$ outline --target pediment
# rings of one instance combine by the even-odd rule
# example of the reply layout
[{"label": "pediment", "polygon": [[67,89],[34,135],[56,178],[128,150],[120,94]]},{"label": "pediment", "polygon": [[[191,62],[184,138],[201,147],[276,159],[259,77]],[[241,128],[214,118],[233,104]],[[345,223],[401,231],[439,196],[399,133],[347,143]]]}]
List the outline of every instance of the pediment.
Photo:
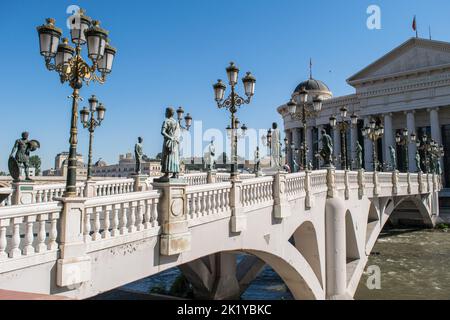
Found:
[{"label": "pediment", "polygon": [[353,76],[346,81],[350,84],[367,79],[374,79],[416,71],[450,64],[450,43],[424,39],[416,38],[412,38]]}]

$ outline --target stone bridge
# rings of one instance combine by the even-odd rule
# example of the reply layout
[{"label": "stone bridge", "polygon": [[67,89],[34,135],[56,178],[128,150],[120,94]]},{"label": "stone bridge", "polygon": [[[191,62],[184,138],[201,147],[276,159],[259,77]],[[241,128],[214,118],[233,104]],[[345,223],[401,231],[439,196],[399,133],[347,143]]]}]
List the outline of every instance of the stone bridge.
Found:
[{"label": "stone bridge", "polygon": [[197,298],[217,299],[236,298],[244,291],[266,264],[273,268],[283,280],[296,299],[350,299],[354,295],[371,251],[388,219],[394,222],[411,221],[432,227],[439,215],[438,193],[441,188],[440,176],[430,174],[382,173],[325,170],[291,174],[280,172],[272,176],[232,180],[224,178],[218,179],[214,173],[203,177],[196,183],[173,182],[169,183],[152,182],[150,187],[125,191],[117,186],[104,193],[97,191],[90,195],[84,189],[79,198],[64,198],[57,194],[37,197],[34,188],[18,191],[31,192],[31,196],[18,198],[32,200],[30,204],[19,204],[0,207],[0,289],[64,296],[79,299],[84,299],[178,266],[193,286]]}]

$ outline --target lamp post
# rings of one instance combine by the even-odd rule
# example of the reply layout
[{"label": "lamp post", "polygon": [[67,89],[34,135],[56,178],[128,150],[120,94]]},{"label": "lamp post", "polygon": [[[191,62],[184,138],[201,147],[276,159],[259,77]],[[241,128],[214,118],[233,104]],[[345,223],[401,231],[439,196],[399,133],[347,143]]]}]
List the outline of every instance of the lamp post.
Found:
[{"label": "lamp post", "polygon": [[248,127],[244,124],[243,123],[240,127],[240,122],[238,118],[234,118],[234,130],[229,124],[226,129],[227,131],[227,135],[230,140],[232,144],[231,146],[232,148],[231,152],[232,156],[231,166],[231,172],[233,172],[233,164],[237,165],[236,166],[236,170],[237,172],[238,162],[237,150],[238,144],[238,140],[245,137]]},{"label": "lamp post", "polygon": [[94,94],[89,100],[89,109],[85,106],[80,112],[80,120],[84,128],[87,128],[89,132],[89,144],[88,163],[87,180],[92,180],[92,147],[95,128],[99,127],[104,119],[106,109],[101,102],[100,104]]},{"label": "lamp post", "polygon": [[400,132],[397,133],[395,138],[396,144],[398,148],[401,148],[403,156],[402,155],[403,160],[402,167],[404,172],[408,172],[409,168],[408,153],[408,145],[411,143],[416,143],[417,138],[415,134],[413,132],[410,136],[408,130],[409,129],[403,128],[400,134]]},{"label": "lamp post", "polygon": [[303,128],[303,140],[301,144],[302,156],[302,166],[306,171],[307,167],[307,156],[309,149],[306,138],[307,132],[307,123],[310,118],[317,117],[320,113],[322,109],[322,99],[318,96],[308,100],[309,94],[307,90],[303,86],[298,95],[296,95],[294,101],[294,97],[287,103],[288,111],[291,116],[292,120],[297,121],[301,121]]},{"label": "lamp post", "polygon": [[[232,154],[231,175],[232,180],[238,176],[237,150],[238,137],[237,133],[238,127],[236,121],[236,114],[239,107],[245,104],[249,104],[254,94],[256,79],[249,71],[242,80],[247,100],[241,97],[234,91],[238,81],[239,70],[232,61],[226,69],[226,71],[231,91],[230,95],[224,100],[226,85],[219,79],[217,83],[213,85],[215,96],[215,100],[219,109],[225,108],[231,113],[231,124],[229,128],[231,135],[231,150]],[[244,128],[240,128],[244,131]]]},{"label": "lamp post", "polygon": [[[48,70],[58,72],[61,83],[68,82],[73,91],[71,96],[72,100],[72,106],[70,136],[70,148],[68,162],[67,182],[65,196],[68,197],[76,197],[77,144],[78,140],[77,135],[78,102],[82,99],[79,92],[84,83],[88,84],[93,81],[103,84],[106,80],[106,76],[111,72],[116,50],[108,44],[108,32],[100,27],[100,22],[93,20],[85,15],[84,11],[80,9],[76,14],[79,19],[74,19],[75,23],[71,29],[71,40],[75,47],[70,46],[65,37],[60,44],[60,39],[63,31],[55,26],[55,20],[50,18],[46,20],[46,24],[38,27],[37,30],[39,35],[40,49],[40,54],[44,57],[46,66]],[[87,55],[93,64],[89,65],[83,58],[81,54],[83,45],[87,45]]]},{"label": "lamp post", "polygon": [[348,111],[347,107],[342,107],[340,110],[340,119],[339,123],[336,117],[337,116],[333,116],[329,119],[331,127],[336,130],[339,130],[341,142],[341,165],[344,170],[348,170],[349,166],[347,154],[347,130],[353,127],[357,126],[358,121],[358,117],[354,112],[348,119]]},{"label": "lamp post", "polygon": [[371,141],[372,141],[373,153],[373,168],[374,172],[378,172],[378,162],[377,149],[376,145],[377,141],[383,137],[384,133],[384,127],[381,125],[377,125],[376,121],[375,120],[371,120],[369,127],[365,127],[363,130],[363,136]]}]

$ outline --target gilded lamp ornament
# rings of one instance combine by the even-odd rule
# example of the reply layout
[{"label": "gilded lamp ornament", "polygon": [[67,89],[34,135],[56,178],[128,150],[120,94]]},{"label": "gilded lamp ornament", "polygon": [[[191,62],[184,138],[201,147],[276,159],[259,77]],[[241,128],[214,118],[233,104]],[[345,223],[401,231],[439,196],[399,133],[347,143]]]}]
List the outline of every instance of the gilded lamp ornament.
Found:
[{"label": "gilded lamp ornament", "polygon": [[[84,84],[88,85],[92,81],[102,84],[106,81],[106,77],[111,72],[116,50],[108,44],[108,31],[100,27],[100,22],[85,15],[85,11],[81,9],[71,19],[70,34],[73,47],[69,44],[69,40],[66,37],[61,40],[62,30],[55,26],[55,20],[51,18],[46,19],[46,24],[42,25],[37,28],[40,46],[40,53],[44,58],[47,69],[51,71],[55,71],[59,74],[61,83],[69,83],[73,91],[71,96],[72,100],[72,111],[70,137],[70,149],[68,163],[67,186],[65,195],[69,197],[76,197],[76,177],[77,161],[76,157],[77,137],[78,103],[82,99],[78,93]],[[87,48],[87,55],[90,60],[90,64],[81,56],[82,48],[85,44]]]}]

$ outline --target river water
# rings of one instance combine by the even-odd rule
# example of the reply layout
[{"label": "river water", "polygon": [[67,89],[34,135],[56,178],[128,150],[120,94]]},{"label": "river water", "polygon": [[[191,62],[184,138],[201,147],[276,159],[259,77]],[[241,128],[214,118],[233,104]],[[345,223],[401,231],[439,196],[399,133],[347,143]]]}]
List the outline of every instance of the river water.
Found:
[{"label": "river water", "polygon": [[[366,266],[377,266],[381,272],[380,282],[381,288],[369,290],[366,284],[370,274],[364,273],[355,296],[355,300],[428,299],[450,299],[450,233],[436,230],[428,230],[394,229],[382,233]],[[263,271],[242,296],[243,300],[289,300],[293,297],[283,282],[274,271],[267,267]],[[163,273],[126,285],[123,289],[147,293],[152,287],[159,286],[169,289],[171,284],[180,273],[177,269],[172,269]]]}]

